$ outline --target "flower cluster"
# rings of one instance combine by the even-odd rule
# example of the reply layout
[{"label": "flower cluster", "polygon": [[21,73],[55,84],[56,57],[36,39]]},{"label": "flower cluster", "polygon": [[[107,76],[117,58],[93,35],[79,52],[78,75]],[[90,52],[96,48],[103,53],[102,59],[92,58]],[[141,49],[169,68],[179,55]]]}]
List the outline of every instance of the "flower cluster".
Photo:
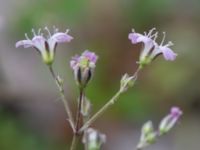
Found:
[{"label": "flower cluster", "polygon": [[77,83],[81,88],[85,87],[90,80],[93,75],[94,70],[96,65],[96,60],[97,62],[98,56],[93,52],[88,51],[90,50],[85,50],[82,54],[81,56],[77,55],[71,58],[70,65],[74,72],[75,79]]},{"label": "flower cluster", "polygon": [[166,35],[164,31],[163,34],[163,38],[160,44],[157,43],[156,40],[158,36],[158,32],[154,31],[157,29],[153,28],[147,34],[145,31],[144,35],[139,33],[137,33],[133,30],[131,31],[133,32],[128,35],[129,40],[131,40],[132,44],[143,43],[143,49],[140,55],[139,62],[140,65],[143,66],[148,64],[159,55],[162,54],[166,60],[171,61],[175,60],[177,54],[172,51],[169,47],[173,45],[173,44],[171,41],[164,45],[165,35]]},{"label": "flower cluster", "polygon": [[59,32],[57,28],[54,28],[54,34],[52,35],[47,27],[43,28],[47,31],[48,35],[49,36],[44,37],[42,32],[41,34],[41,29],[39,29],[37,33],[36,33],[34,29],[32,29],[33,37],[31,40],[25,33],[26,40],[21,40],[16,43],[16,47],[24,46],[24,48],[28,48],[30,47],[35,48],[39,53],[40,51],[43,60],[46,64],[50,65],[53,63],[54,59],[54,54],[58,43],[70,42],[73,38],[73,37],[68,34],[68,31],[70,30],[66,30],[66,32]]},{"label": "flower cluster", "polygon": [[[52,75],[59,90],[61,98],[68,116],[68,119],[73,130],[74,137],[72,142],[71,149],[75,149],[76,145],[76,141],[78,137],[83,135],[83,142],[86,149],[91,150],[99,150],[106,141],[106,136],[98,131],[90,127],[94,121],[119,99],[120,95],[126,91],[133,86],[136,80],[140,70],[146,65],[152,62],[157,56],[162,54],[165,60],[172,61],[176,59],[177,54],[171,49],[169,47],[173,45],[171,41],[164,45],[165,37],[165,33],[163,33],[163,38],[160,44],[157,43],[156,40],[158,36],[158,32],[153,28],[147,34],[146,32],[143,34],[137,33],[133,30],[128,36],[132,43],[132,44],[143,43],[143,49],[140,55],[139,60],[139,67],[132,76],[126,73],[121,78],[119,91],[100,109],[93,115],[91,117],[91,105],[90,101],[86,98],[85,89],[89,82],[93,76],[98,56],[93,52],[86,50],[80,55],[76,55],[71,59],[70,64],[74,74],[74,78],[78,86],[80,93],[76,113],[76,119],[74,119],[73,114],[67,101],[64,94],[64,89],[63,87],[64,83],[60,76],[57,76],[53,69],[52,62],[53,64],[57,44],[71,41],[74,38],[68,34],[68,30],[65,32],[59,32],[58,29],[54,28],[54,32],[52,35],[47,27],[43,29],[47,32],[47,36],[43,36],[43,32],[42,34],[40,28],[37,33],[33,29],[33,38],[31,39],[25,34],[26,40],[21,40],[16,43],[16,47],[22,46],[25,48],[31,47],[36,49],[41,55],[44,63],[48,65],[50,72]],[[181,115],[182,115],[182,111],[177,107],[172,107],[170,113],[164,117],[161,121],[157,130],[154,129],[152,121],[149,121],[144,124],[141,131],[141,137],[139,142],[136,149],[142,149],[147,146],[153,143],[157,140],[159,136],[169,132],[175,125],[178,121]]]}]

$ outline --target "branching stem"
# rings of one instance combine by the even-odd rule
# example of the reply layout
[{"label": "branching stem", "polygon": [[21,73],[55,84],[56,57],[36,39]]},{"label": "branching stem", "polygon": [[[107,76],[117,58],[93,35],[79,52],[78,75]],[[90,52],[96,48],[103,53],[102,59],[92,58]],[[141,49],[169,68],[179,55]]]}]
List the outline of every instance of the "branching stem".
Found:
[{"label": "branching stem", "polygon": [[58,77],[56,75],[52,67],[53,66],[49,66],[49,69],[51,74],[54,79],[57,86],[58,87],[62,102],[63,102],[65,109],[66,112],[68,116],[68,120],[72,128],[73,132],[75,132],[75,128],[74,121],[70,108],[68,102],[65,97],[64,93],[64,89],[62,84]]},{"label": "branching stem", "polygon": [[[124,88],[126,87],[122,87],[122,89],[117,92],[105,105],[90,118],[84,125],[80,128],[79,133],[81,133],[86,129],[99,117],[111,106],[115,103],[123,92],[123,88]],[[140,65],[133,75],[134,81],[134,83],[137,79],[137,77],[139,72],[142,68],[141,69]]]}]

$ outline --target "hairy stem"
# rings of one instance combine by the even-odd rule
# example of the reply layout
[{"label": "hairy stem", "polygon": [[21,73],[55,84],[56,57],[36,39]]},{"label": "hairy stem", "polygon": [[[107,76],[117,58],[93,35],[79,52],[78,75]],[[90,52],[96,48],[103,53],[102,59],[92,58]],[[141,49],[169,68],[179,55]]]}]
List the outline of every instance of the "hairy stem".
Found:
[{"label": "hairy stem", "polygon": [[65,97],[64,93],[64,89],[63,86],[58,78],[55,74],[54,70],[53,70],[52,66],[49,66],[49,71],[50,69],[51,74],[54,79],[57,86],[58,87],[62,102],[63,102],[65,109],[66,112],[68,116],[68,120],[72,128],[73,132],[75,132],[75,128],[74,121],[70,108],[68,102]]}]

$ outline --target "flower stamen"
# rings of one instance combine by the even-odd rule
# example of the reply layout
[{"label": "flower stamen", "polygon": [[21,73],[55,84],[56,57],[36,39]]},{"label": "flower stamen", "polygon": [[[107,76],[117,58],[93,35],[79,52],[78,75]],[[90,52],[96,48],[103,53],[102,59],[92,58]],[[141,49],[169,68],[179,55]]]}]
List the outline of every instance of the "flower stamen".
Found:
[{"label": "flower stamen", "polygon": [[152,38],[150,39],[154,38],[156,38],[154,37],[158,35],[158,32],[155,32],[155,33],[149,36],[149,38]]},{"label": "flower stamen", "polygon": [[51,36],[51,33],[48,28],[48,27],[43,28],[46,30],[48,34],[48,38],[52,37]]},{"label": "flower stamen", "polygon": [[172,41],[169,41],[165,46],[167,47],[172,46],[174,45]]},{"label": "flower stamen", "polygon": [[151,36],[152,32],[156,30],[155,26],[154,29],[153,27],[150,31],[149,29],[149,33],[147,35],[149,38]]},{"label": "flower stamen", "polygon": [[154,35],[153,41],[154,40],[155,42],[158,36],[158,32],[157,31]]},{"label": "flower stamen", "polygon": [[53,25],[54,34],[58,32],[60,30],[54,26]]},{"label": "flower stamen", "polygon": [[160,46],[162,46],[166,37],[166,32],[163,32],[163,38],[161,42]]},{"label": "flower stamen", "polygon": [[28,41],[29,40],[31,39],[29,38],[27,33],[25,33],[25,37]]},{"label": "flower stamen", "polygon": [[68,29],[67,28],[65,33],[67,33],[71,30]]},{"label": "flower stamen", "polygon": [[41,35],[41,28],[39,28],[38,31],[38,35]]},{"label": "flower stamen", "polygon": [[34,29],[32,27],[32,30],[31,30],[34,36],[38,36],[37,35]]}]

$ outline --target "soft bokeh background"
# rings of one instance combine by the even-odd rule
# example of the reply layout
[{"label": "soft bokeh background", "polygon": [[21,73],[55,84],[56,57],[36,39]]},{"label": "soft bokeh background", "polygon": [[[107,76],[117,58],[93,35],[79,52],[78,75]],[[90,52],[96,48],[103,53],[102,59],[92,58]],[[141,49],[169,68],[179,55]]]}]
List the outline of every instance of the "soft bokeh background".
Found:
[{"label": "soft bokeh background", "polygon": [[72,135],[63,106],[59,99],[59,95],[47,67],[43,64],[40,57],[36,51],[32,49],[15,48],[15,43],[17,40],[24,39],[24,33],[28,33],[31,38],[31,28],[37,28],[48,26],[50,29],[54,25],[58,27],[63,31],[68,27],[74,39],[71,43],[59,45],[56,55],[56,59],[54,66],[59,74],[64,78],[65,82],[66,95],[70,101],[71,105],[75,108],[75,102],[77,98],[77,89],[73,79],[73,74],[69,66],[69,60],[74,54],[79,53],[86,49],[96,52],[99,56],[95,75],[87,90],[87,95],[93,104],[93,113],[99,108],[116,92],[119,87],[119,81],[124,72],[133,73],[137,66],[136,61],[137,61],[141,45],[132,45],[126,37],[133,27],[137,32],[143,32],[155,27],[160,31],[160,38],[162,31],[167,31],[167,39],[174,42],[173,50],[179,54],[175,62],[166,62],[161,57],[143,70],[135,86],[122,96],[118,102],[99,119],[95,122],[94,127],[107,134],[107,142],[102,149],[109,150],[133,150],[139,139],[141,125],[148,120],[153,120],[157,127],[160,119],[168,113],[171,106],[178,105],[184,110],[184,115],[176,128],[166,136],[160,139],[158,143],[148,148],[150,150],[198,150],[200,146],[199,140],[200,130],[200,80],[199,75],[200,71],[199,58],[200,54],[199,47],[200,40],[199,36],[200,30],[200,0],[108,0],[57,0],[1,0],[0,11],[0,150],[62,150],[68,148],[70,144]]}]

